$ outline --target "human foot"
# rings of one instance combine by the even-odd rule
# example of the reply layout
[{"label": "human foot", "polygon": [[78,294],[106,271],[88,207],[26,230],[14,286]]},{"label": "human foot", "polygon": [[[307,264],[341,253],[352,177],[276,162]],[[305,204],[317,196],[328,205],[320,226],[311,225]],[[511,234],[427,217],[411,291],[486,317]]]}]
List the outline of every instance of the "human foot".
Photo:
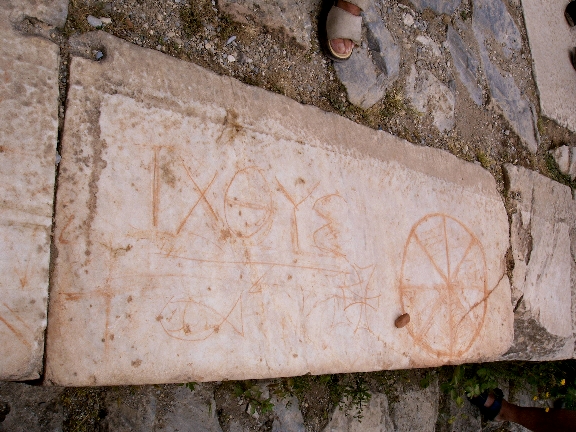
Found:
[{"label": "human foot", "polygon": [[505,402],[503,399],[503,392],[497,388],[489,392],[486,391],[480,395],[469,399],[471,403],[479,407],[481,414],[488,420],[492,420],[503,421],[501,410]]},{"label": "human foot", "polygon": [[351,56],[354,46],[360,44],[361,32],[361,8],[354,4],[343,0],[338,0],[336,4],[329,12],[326,25],[327,31],[327,42],[329,54],[334,60],[339,61],[346,60]]}]

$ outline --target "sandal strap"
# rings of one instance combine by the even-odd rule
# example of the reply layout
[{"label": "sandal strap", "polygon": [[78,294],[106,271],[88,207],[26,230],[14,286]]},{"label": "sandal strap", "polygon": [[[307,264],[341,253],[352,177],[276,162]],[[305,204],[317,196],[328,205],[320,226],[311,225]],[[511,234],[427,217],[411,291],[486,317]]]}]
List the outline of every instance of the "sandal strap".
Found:
[{"label": "sandal strap", "polygon": [[345,0],[349,3],[351,3],[357,6],[363,11],[367,10],[370,4],[370,0]]},{"label": "sandal strap", "polygon": [[481,413],[486,420],[493,420],[499,413],[501,409],[502,405],[503,393],[501,389],[496,388],[491,392],[494,397],[494,401],[490,407],[484,406],[490,392],[486,391],[482,394],[473,398],[470,398],[470,402],[475,405],[479,408]]},{"label": "sandal strap", "polygon": [[353,41],[356,45],[360,45],[361,41],[361,30],[362,16],[356,16],[340,8],[333,6],[328,14],[326,25],[327,36],[328,40],[339,39],[348,39]]}]

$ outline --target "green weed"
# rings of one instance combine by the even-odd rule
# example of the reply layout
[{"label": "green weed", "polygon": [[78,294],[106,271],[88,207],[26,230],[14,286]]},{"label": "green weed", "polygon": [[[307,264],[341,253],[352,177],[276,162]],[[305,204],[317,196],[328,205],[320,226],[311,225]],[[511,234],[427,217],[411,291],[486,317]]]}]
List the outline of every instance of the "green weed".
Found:
[{"label": "green weed", "polygon": [[196,382],[190,382],[186,383],[183,383],[179,385],[184,386],[190,389],[190,391],[194,391],[197,384]]},{"label": "green weed", "polygon": [[558,166],[554,158],[550,153],[546,153],[545,158],[545,162],[546,168],[548,172],[549,177],[556,181],[566,185],[574,189],[576,188],[576,181],[573,181],[569,175],[564,174],[560,171]]},{"label": "green weed", "polygon": [[460,406],[462,406],[465,397],[472,397],[480,395],[485,391],[497,387],[499,381],[509,381],[517,387],[532,391],[534,399],[559,400],[566,409],[576,409],[576,359],[556,362],[508,362],[462,365],[443,368],[449,373],[450,379],[441,385],[441,390]]},{"label": "green weed", "polygon": [[248,402],[250,413],[252,415],[258,412],[258,414],[265,414],[273,411],[274,405],[271,401],[271,397],[265,398],[261,389],[251,381],[247,380],[248,381],[239,381],[235,383],[233,391],[236,397],[245,401]]}]

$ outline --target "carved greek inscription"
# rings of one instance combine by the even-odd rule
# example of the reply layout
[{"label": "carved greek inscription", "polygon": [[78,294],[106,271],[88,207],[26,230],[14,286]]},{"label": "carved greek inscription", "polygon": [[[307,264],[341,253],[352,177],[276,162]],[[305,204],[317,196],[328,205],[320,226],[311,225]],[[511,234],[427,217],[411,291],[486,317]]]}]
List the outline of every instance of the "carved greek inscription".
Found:
[{"label": "carved greek inscription", "polygon": [[[410,314],[411,321],[407,328],[415,344],[429,355],[444,359],[458,358],[469,350],[481,331],[487,311],[487,272],[483,247],[472,231],[461,222],[446,214],[430,214],[415,223],[407,237],[395,282],[389,286],[380,286],[386,262],[366,260],[354,249],[355,239],[366,227],[351,225],[351,217],[358,206],[356,195],[310,175],[279,173],[272,168],[256,165],[248,159],[247,164],[214,166],[175,146],[141,146],[148,186],[144,222],[135,229],[126,223],[126,235],[138,242],[139,253],[149,257],[149,273],[127,276],[145,281],[152,298],[162,298],[162,305],[157,307],[152,325],[168,337],[182,341],[199,342],[224,335],[228,338],[244,338],[257,332],[267,332],[267,338],[282,338],[286,344],[296,336],[318,346],[330,344],[336,331],[367,332],[379,337],[382,330],[382,297],[386,290],[398,290],[403,311]],[[109,243],[105,265],[109,273],[96,289],[85,293],[73,292],[63,293],[66,300],[75,301],[82,297],[96,296],[106,310],[103,339],[105,351],[113,335],[114,318],[111,314],[119,294],[117,283],[125,276],[116,273],[119,251]],[[67,244],[64,226],[58,241]]]},{"label": "carved greek inscription", "polygon": [[242,238],[250,238],[263,231],[262,236],[266,235],[272,222],[273,210],[271,191],[269,186],[261,171],[255,167],[248,167],[235,173],[226,190],[224,198],[224,205],[226,217],[226,221],[232,234]]}]

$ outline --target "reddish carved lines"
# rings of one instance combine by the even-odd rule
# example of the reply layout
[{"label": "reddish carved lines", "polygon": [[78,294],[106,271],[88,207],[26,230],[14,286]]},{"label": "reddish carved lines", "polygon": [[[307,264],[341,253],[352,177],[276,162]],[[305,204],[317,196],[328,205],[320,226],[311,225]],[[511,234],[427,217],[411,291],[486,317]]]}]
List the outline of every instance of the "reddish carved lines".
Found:
[{"label": "reddish carved lines", "polygon": [[71,215],[68,219],[66,223],[61,230],[59,235],[58,240],[61,244],[68,244],[70,241],[65,238],[64,235],[65,232],[68,228],[74,219],[76,217],[73,215]]},{"label": "reddish carved lines", "polygon": [[189,178],[193,183],[195,188],[199,194],[198,200],[194,203],[185,217],[181,222],[175,234],[179,234],[199,203],[204,202],[209,210],[210,213],[217,222],[219,219],[211,204],[207,201],[206,194],[216,179],[217,173],[215,173],[212,179],[208,185],[204,189],[200,189],[198,185],[194,180],[187,167],[183,164]]},{"label": "reddish carved lines", "polygon": [[[31,349],[31,345],[26,336],[15,324],[11,322],[6,318],[0,315],[0,323],[3,323],[5,327],[7,327],[16,337],[21,343]],[[29,332],[31,331],[27,325],[14,310],[9,307],[6,303],[1,303],[19,323],[23,327]]]},{"label": "reddish carved lines", "polygon": [[327,223],[315,231],[313,235],[315,246],[322,251],[331,253],[335,255],[344,257],[341,240],[343,227],[338,221],[336,216],[338,212],[343,205],[347,204],[345,199],[338,194],[331,194],[318,199],[314,204],[313,208],[316,213],[324,219]]},{"label": "reddish carved lines", "polygon": [[[204,302],[191,299],[172,299],[165,305],[157,319],[161,324],[167,335],[176,339],[188,341],[199,341],[206,340],[215,333],[219,333],[224,325],[231,329],[240,336],[244,335],[242,312],[242,305],[241,296],[239,296],[225,314]],[[235,313],[240,317],[231,317]]]},{"label": "reddish carved lines", "polygon": [[303,203],[309,198],[319,185],[319,182],[313,187],[307,191],[307,195],[302,199],[297,202],[297,198],[291,195],[287,190],[280,182],[276,177],[276,181],[281,191],[290,202],[292,205],[292,226],[291,237],[292,241],[293,249],[295,253],[300,253],[300,246],[298,226],[297,211],[299,206]]},{"label": "reddish carved lines", "polygon": [[473,232],[457,220],[444,214],[432,214],[423,218],[415,224],[410,233],[404,251],[400,289],[403,311],[411,314],[411,323],[408,327],[414,341],[426,351],[438,357],[450,359],[461,356],[470,349],[481,331],[487,311],[486,300],[489,294],[487,283],[487,271],[483,247]]},{"label": "reddish carved lines", "polygon": [[224,196],[224,202],[226,222],[232,234],[241,238],[250,238],[259,233],[263,235],[267,234],[271,226],[274,209],[271,190],[262,172],[257,167],[249,167],[236,172],[226,189]]}]

